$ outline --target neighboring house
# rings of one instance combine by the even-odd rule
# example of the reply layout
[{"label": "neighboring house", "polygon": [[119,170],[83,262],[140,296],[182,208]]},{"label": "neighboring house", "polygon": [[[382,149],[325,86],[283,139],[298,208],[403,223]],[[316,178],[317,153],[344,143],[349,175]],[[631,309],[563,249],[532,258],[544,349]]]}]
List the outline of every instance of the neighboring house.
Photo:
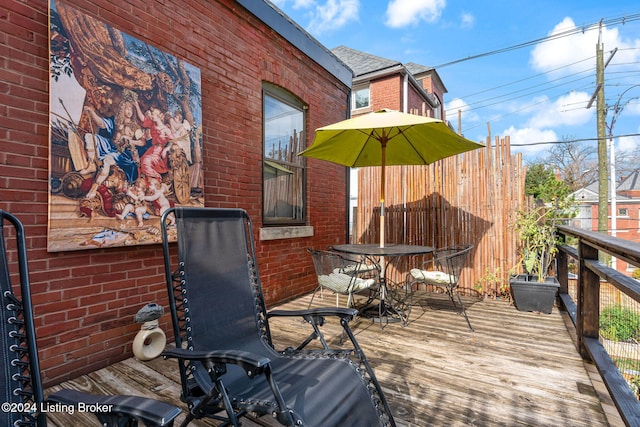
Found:
[{"label": "neighboring house", "polygon": [[[612,204],[610,199],[608,210],[609,214],[608,227],[610,234],[632,241],[640,242],[640,170],[636,170],[620,182],[616,189],[616,223],[614,231],[611,219],[611,210]],[[580,228],[594,231],[598,231],[598,181],[571,194],[578,204],[578,215],[573,221],[573,226]],[[617,271],[626,272],[629,266],[623,261],[617,260],[616,265]],[[630,271],[635,269],[632,265]]]},{"label": "neighboring house", "polygon": [[595,225],[595,230],[597,230],[597,215],[598,193],[598,182],[595,182],[586,187],[580,189],[571,194],[571,195],[575,200],[577,204],[577,208],[578,212],[576,216],[572,221],[572,225],[578,228],[589,230],[594,229],[593,221],[594,217],[593,208],[596,208],[595,218],[596,222]]},{"label": "neighboring house", "polygon": [[[307,247],[322,248],[346,241],[347,174],[342,166],[319,160],[299,157],[296,153],[312,143],[314,129],[347,118],[353,72],[267,0],[223,0],[134,3],[127,1],[57,0],[114,30],[103,38],[106,55],[124,51],[117,41],[125,33],[198,68],[201,76],[202,120],[202,196],[206,207],[245,208],[253,220],[260,272],[266,301],[269,305],[310,292],[318,285]],[[2,14],[2,94],[0,144],[0,208],[17,215],[25,224],[38,340],[44,385],[52,385],[130,357],[132,341],[140,326],[134,323],[134,314],[145,304],[153,301],[166,307],[168,300],[160,244],[47,253],[49,174],[49,43],[56,44],[48,24],[50,1],[3,0]],[[91,220],[101,227],[119,228],[119,220],[98,214]],[[172,89],[162,75],[154,75],[160,88]],[[159,321],[171,338],[169,317],[163,316]],[[137,68],[134,60],[122,72],[127,76]],[[97,87],[96,96],[110,88],[108,82]]]},{"label": "neighboring house", "polygon": [[[397,61],[380,57],[343,46],[339,46],[331,51],[354,72],[351,99],[351,117],[385,108],[445,120],[443,97],[447,90],[435,69],[414,63],[403,64]],[[354,210],[357,205],[357,170],[353,169],[351,175],[352,184],[349,199],[350,229],[353,233],[353,226]]]},{"label": "neighboring house", "polygon": [[444,119],[443,96],[447,91],[437,72],[431,68],[413,63],[403,64],[397,61],[383,58],[343,46],[331,49],[335,55],[353,70],[354,76],[352,85],[351,116],[386,108],[429,117]]}]

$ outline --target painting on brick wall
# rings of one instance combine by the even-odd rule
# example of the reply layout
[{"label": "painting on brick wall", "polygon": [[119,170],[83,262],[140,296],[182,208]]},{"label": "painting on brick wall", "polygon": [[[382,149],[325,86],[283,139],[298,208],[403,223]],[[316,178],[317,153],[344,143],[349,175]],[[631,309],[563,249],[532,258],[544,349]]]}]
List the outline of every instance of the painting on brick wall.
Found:
[{"label": "painting on brick wall", "polygon": [[204,206],[202,167],[202,111],[200,70],[169,53],[158,49],[70,6],[64,2],[51,0],[50,5],[50,141],[48,250],[53,252],[160,243],[159,220],[164,211],[174,205]]}]

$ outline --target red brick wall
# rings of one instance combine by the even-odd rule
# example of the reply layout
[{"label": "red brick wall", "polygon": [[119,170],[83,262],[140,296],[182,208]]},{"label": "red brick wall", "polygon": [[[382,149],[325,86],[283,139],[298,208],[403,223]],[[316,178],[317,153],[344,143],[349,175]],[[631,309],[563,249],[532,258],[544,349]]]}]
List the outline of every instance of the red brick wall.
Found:
[{"label": "red brick wall", "polygon": [[399,73],[376,80],[370,82],[370,94],[372,105],[372,110],[377,111],[384,108],[395,110],[402,110],[402,79]]},{"label": "red brick wall", "polygon": [[[372,111],[376,111],[385,108],[403,111],[404,83],[404,77],[399,73],[376,80],[370,82],[370,94],[372,102]],[[421,115],[423,110],[423,100],[413,86],[408,84],[408,112]],[[431,109],[427,105],[426,110]]]},{"label": "red brick wall", "polygon": [[443,104],[444,102],[444,94],[440,85],[434,84],[434,79],[428,75],[420,80],[422,86],[428,93],[433,94],[436,98],[441,104],[438,108],[440,109],[441,119],[446,121],[446,117]]},{"label": "red brick wall", "polygon": [[[0,207],[19,216],[25,225],[28,242],[32,288],[43,379],[47,386],[102,367],[131,355],[131,343],[139,327],[132,317],[147,302],[167,303],[160,245],[54,253],[46,252],[48,168],[48,3],[41,0],[4,0],[0,14]],[[69,0],[77,8],[159,48],[168,51],[202,70],[203,130],[206,205],[212,207],[242,207],[249,211],[257,231],[261,225],[262,132],[261,85],[263,80],[281,85],[308,103],[307,144],[311,143],[314,129],[346,117],[348,89],[233,1],[193,0],[158,1],[150,0]],[[346,168],[320,161],[309,160],[307,182],[309,225],[314,226],[316,237],[258,242],[258,261],[268,304],[283,300],[314,289],[315,279],[310,259],[304,247],[321,247],[345,241],[346,193]],[[161,320],[169,337],[169,318],[166,314]]]},{"label": "red brick wall", "polygon": [[[633,201],[626,201],[617,199],[616,208],[618,212],[622,209],[627,209],[628,216],[621,216],[619,214],[616,218],[616,236],[623,239],[635,242],[640,242],[640,234],[638,224],[640,221],[640,203]],[[626,275],[630,276],[635,267],[622,260],[616,260],[616,270]],[[598,231],[598,205],[594,202],[591,208],[591,221],[592,231]],[[608,207],[607,226],[610,235],[613,228],[611,216],[612,206],[609,202]]]},{"label": "red brick wall", "polygon": [[422,115],[424,110],[428,116],[433,116],[431,113],[431,107],[424,100],[412,85],[409,84],[408,87],[408,103],[407,101],[408,108],[407,112],[415,114]]}]

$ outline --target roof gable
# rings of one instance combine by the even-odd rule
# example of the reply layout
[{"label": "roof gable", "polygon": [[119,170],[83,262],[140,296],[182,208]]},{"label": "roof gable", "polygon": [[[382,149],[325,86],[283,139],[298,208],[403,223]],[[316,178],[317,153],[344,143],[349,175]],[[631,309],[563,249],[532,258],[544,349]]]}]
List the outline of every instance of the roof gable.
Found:
[{"label": "roof gable", "polygon": [[405,66],[409,71],[411,74],[416,75],[430,71],[433,71],[434,69],[435,68],[419,64],[412,62],[408,62],[410,63],[405,64]]},{"label": "roof gable", "polygon": [[640,170],[636,170],[628,176],[618,185],[617,190],[620,191],[640,191]]},{"label": "roof gable", "polygon": [[582,202],[598,202],[598,195],[597,191],[592,191],[590,187],[585,187],[577,190],[570,195],[579,203]]},{"label": "roof gable", "polygon": [[340,46],[330,50],[335,55],[351,69],[356,77],[393,67],[402,65],[400,62],[373,55],[343,46]]}]

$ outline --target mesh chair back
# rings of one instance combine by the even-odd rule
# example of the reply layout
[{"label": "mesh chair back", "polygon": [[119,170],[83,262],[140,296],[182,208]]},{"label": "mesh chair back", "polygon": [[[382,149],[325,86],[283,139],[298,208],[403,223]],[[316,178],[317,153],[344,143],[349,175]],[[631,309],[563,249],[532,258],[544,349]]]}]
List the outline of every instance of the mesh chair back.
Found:
[{"label": "mesh chair back", "polygon": [[[272,355],[270,336],[263,297],[259,282],[253,241],[249,240],[253,235],[247,214],[241,209],[208,209],[180,207],[172,210],[176,221],[179,271],[172,273],[167,234],[167,225],[163,223],[167,283],[173,282],[176,287],[169,293],[171,310],[181,310],[172,314],[176,346],[197,350],[241,349],[257,354]],[[187,370],[194,372],[198,381],[208,383],[210,378],[198,362],[192,362],[188,368],[181,366],[181,374],[187,375]],[[231,376],[246,377],[245,372],[232,365],[227,378]]]},{"label": "mesh chair back", "polygon": [[[16,411],[0,411],[0,426],[46,426],[46,420],[43,413],[39,413],[40,405],[43,400],[43,394],[35,342],[35,331],[33,323],[25,239],[23,226],[15,216],[0,210],[0,295],[1,305],[0,332],[2,339],[0,347],[0,400],[13,406]],[[14,290],[12,279],[16,277],[19,281],[19,297]]]},{"label": "mesh chair back", "polygon": [[358,278],[356,274],[359,265],[356,261],[348,264],[346,260],[338,253],[327,251],[310,249],[309,252],[311,253],[318,280],[320,286],[327,288],[335,292],[346,295],[355,290]]},{"label": "mesh chair back", "polygon": [[472,249],[472,245],[466,245],[464,246],[457,246],[436,250],[435,262],[439,270],[447,273],[450,281],[449,285],[453,288],[457,287],[461,273],[467,261],[468,256]]},{"label": "mesh chair back", "polygon": [[[250,414],[274,414],[275,396],[279,396],[278,408],[285,406],[309,425],[358,425],[367,426],[394,422],[379,385],[348,326],[347,319],[342,322],[354,344],[354,361],[345,352],[299,351],[291,349],[278,353],[273,348],[257,267],[251,222],[245,211],[238,209],[218,209],[176,207],[166,211],[162,218],[163,249],[176,346],[204,353],[216,350],[226,351],[230,360],[234,360],[242,353],[250,352],[254,356],[269,358],[271,366],[265,375],[251,375],[242,368],[232,363],[209,364],[206,357],[195,356],[204,362],[190,362],[182,358],[179,363],[183,393],[182,398],[192,406],[191,414],[195,417],[211,416],[215,418],[224,407],[230,419]],[[177,233],[177,254],[169,238],[171,233]],[[331,311],[323,310],[308,313],[317,317]],[[175,217],[175,228],[167,221],[169,214]],[[177,271],[172,271],[172,265],[177,265]]]}]

